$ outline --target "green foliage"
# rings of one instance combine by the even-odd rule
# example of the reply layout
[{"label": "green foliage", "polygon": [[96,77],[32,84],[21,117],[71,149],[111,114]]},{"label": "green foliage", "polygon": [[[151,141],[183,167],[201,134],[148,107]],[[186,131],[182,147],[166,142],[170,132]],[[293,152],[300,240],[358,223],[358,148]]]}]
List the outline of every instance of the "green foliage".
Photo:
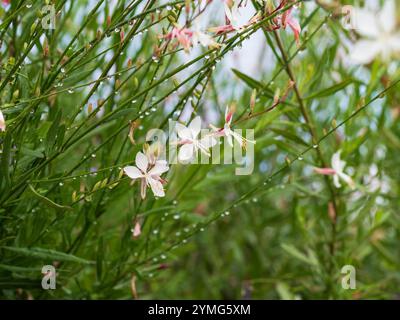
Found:
[{"label": "green foliage", "polygon": [[[33,1],[19,0],[1,10],[0,35],[1,47],[0,108],[6,119],[7,128],[0,135],[0,297],[8,299],[42,298],[83,299],[129,299],[137,295],[143,299],[205,298],[220,299],[256,298],[261,299],[344,299],[395,298],[398,293],[400,260],[398,245],[400,238],[399,196],[400,100],[399,88],[400,74],[399,61],[393,60],[395,70],[379,59],[367,66],[349,66],[342,60],[344,39],[351,40],[356,34],[344,29],[333,8],[309,1],[298,9],[303,30],[298,46],[289,31],[267,29],[273,18],[289,9],[294,1],[246,29],[214,38],[222,45],[217,48],[200,47],[186,55],[180,46],[171,45],[165,37],[177,21],[192,22],[185,9],[185,1],[95,1],[75,0]],[[237,109],[234,119],[240,128],[255,129],[254,173],[247,176],[235,176],[236,165],[171,165],[167,176],[166,197],[155,199],[149,189],[145,200],[140,198],[140,182],[132,183],[122,170],[125,166],[134,164],[135,154],[142,150],[148,130],[157,128],[167,131],[169,120],[185,119],[185,110],[205,118],[213,112],[222,117],[225,107],[233,102]],[[227,67],[227,62],[257,32],[264,36],[266,46],[273,56],[263,69],[267,55],[261,57],[259,74]],[[317,175],[313,167],[330,167],[331,156],[339,150],[350,168],[357,188],[335,188],[332,177]],[[341,286],[341,267],[354,264],[357,271],[357,290],[344,290]],[[57,290],[44,290],[40,287],[43,265],[54,265],[57,270]],[[55,29],[42,29],[40,9],[46,4],[55,4],[57,16]],[[141,226],[141,235],[133,238],[132,231],[138,221]],[[191,1],[192,12],[198,13],[198,1]],[[209,21],[210,26],[221,25],[223,18]],[[258,8],[261,0],[252,4]]]}]

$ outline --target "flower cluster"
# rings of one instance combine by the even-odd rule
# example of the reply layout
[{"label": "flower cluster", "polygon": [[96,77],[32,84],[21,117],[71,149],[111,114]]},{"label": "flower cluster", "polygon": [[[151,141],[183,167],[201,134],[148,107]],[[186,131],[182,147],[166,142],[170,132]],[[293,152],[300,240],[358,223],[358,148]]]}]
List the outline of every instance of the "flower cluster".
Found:
[{"label": "flower cluster", "polygon": [[168,40],[173,41],[180,45],[184,48],[185,52],[189,52],[191,48],[195,45],[199,43],[204,46],[214,48],[220,45],[209,35],[197,29],[193,30],[177,25],[175,25],[171,32],[163,37]]},{"label": "flower cluster", "polygon": [[[203,137],[200,136],[202,120],[198,115],[186,126],[178,122],[175,128],[178,138],[176,143],[179,147],[178,160],[181,162],[188,162],[197,157],[200,152],[210,157],[210,149],[218,143],[218,138],[222,137],[226,137],[228,144],[232,147],[235,139],[241,148],[245,148],[247,143],[255,144],[257,142],[245,138],[232,130],[231,126],[234,112],[233,108],[226,107],[224,127],[220,128],[210,125],[212,131]],[[163,185],[167,182],[160,176],[170,170],[167,161],[159,159],[161,147],[159,143],[154,143],[150,146],[145,143],[144,152],[136,153],[135,166],[128,166],[123,169],[125,174],[135,181],[140,179],[141,185],[141,197],[145,199],[147,188],[150,187],[155,197],[165,197]]]},{"label": "flower cluster", "polygon": [[[222,34],[239,31],[247,28],[261,21],[264,16],[264,12],[262,10],[258,12],[250,19],[245,23],[240,23],[241,11],[242,8],[247,6],[247,1],[237,0],[223,0],[224,6],[225,24],[208,28],[208,31],[217,36]],[[221,45],[214,40],[212,36],[200,30],[196,24],[194,29],[190,29],[190,25],[182,26],[175,24],[171,32],[170,32],[162,37],[168,40],[173,41],[174,45],[181,45],[185,52],[189,52],[191,48],[198,44],[211,48],[217,48]],[[281,28],[286,29],[288,25],[294,33],[297,44],[299,42],[301,27],[298,21],[293,16],[293,7],[278,15],[272,20],[272,26],[263,27],[268,31],[276,30]],[[271,1],[265,2],[266,12],[270,16],[290,3],[290,0],[282,0],[278,6],[275,9]]]}]

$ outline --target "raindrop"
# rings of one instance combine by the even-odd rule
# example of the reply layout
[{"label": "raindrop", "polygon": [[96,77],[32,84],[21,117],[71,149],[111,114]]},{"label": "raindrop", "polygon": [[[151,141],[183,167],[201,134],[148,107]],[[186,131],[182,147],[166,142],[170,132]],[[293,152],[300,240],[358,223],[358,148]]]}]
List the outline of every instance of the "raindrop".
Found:
[{"label": "raindrop", "polygon": [[230,212],[229,211],[225,211],[225,215],[230,215]]},{"label": "raindrop", "polygon": [[172,217],[176,220],[180,219],[180,215],[178,214],[176,214]]},{"label": "raindrop", "polygon": [[61,73],[65,73],[66,72],[65,68],[61,68],[60,72],[61,70]]},{"label": "raindrop", "polygon": [[96,155],[94,154],[91,155],[92,158],[96,158]]},{"label": "raindrop", "polygon": [[64,185],[61,181],[59,184],[59,186],[63,186]]},{"label": "raindrop", "polygon": [[303,159],[303,157],[299,156],[298,159],[300,161],[304,160]]},{"label": "raindrop", "polygon": [[26,8],[28,8],[28,9],[32,7],[32,4],[26,4]]},{"label": "raindrop", "polygon": [[68,89],[68,93],[71,94],[74,92],[73,89]]},{"label": "raindrop", "polygon": [[318,145],[316,144],[312,146],[314,147],[312,148],[317,149],[318,147]]}]

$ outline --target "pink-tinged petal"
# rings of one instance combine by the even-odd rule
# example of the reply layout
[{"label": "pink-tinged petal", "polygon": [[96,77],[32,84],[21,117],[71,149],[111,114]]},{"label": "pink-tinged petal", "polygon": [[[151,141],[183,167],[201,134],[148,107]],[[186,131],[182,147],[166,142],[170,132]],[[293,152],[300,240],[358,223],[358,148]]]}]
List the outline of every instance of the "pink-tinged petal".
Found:
[{"label": "pink-tinged petal", "polygon": [[144,178],[142,178],[141,181],[141,198],[144,199],[145,199],[146,195],[147,184],[147,180]]},{"label": "pink-tinged petal", "polygon": [[179,150],[178,157],[179,161],[183,162],[186,161],[190,160],[194,157],[195,153],[195,148],[193,144],[184,144]]},{"label": "pink-tinged petal", "polygon": [[133,238],[138,238],[141,234],[141,227],[139,223],[140,222],[136,222],[136,223],[132,231],[132,234]]},{"label": "pink-tinged petal", "polygon": [[143,176],[142,172],[136,167],[134,166],[128,166],[123,169],[126,175],[128,175],[131,179],[135,179],[142,178]]},{"label": "pink-tinged petal", "polygon": [[225,123],[230,125],[232,120],[233,114],[234,113],[231,108],[227,107],[225,111]]},{"label": "pink-tinged petal", "polygon": [[224,25],[220,26],[214,27],[208,29],[209,31],[217,34],[218,35],[224,33],[231,32],[237,30],[231,25]]},{"label": "pink-tinged petal", "polygon": [[336,170],[335,170],[331,168],[314,168],[314,171],[319,174],[324,175],[334,175],[336,174]]},{"label": "pink-tinged petal", "polygon": [[8,6],[11,2],[11,0],[2,0],[2,3],[6,6]]},{"label": "pink-tinged petal", "polygon": [[159,176],[164,173],[168,171],[169,169],[169,168],[165,161],[165,163],[161,161],[157,161],[155,165],[148,173],[149,175],[154,176],[152,175]]},{"label": "pink-tinged petal", "polygon": [[141,152],[139,152],[136,154],[136,158],[135,163],[136,161],[136,166],[144,173],[148,172],[147,171],[148,165],[148,160],[146,156],[146,155]]},{"label": "pink-tinged petal", "polygon": [[200,116],[196,116],[191,122],[188,127],[191,130],[193,139],[195,139],[197,137],[201,130],[201,124],[202,120],[201,120]]},{"label": "pink-tinged petal", "polygon": [[154,196],[159,197],[164,197],[165,195],[165,193],[161,182],[157,180],[152,178],[148,178],[147,180],[149,184],[154,195]]},{"label": "pink-tinged petal", "polygon": [[287,20],[287,23],[294,33],[296,42],[299,43],[301,30],[301,27],[298,21],[290,15]]},{"label": "pink-tinged petal", "polygon": [[0,131],[6,132],[5,131],[6,129],[6,125],[4,116],[2,112],[1,111],[0,109]]}]

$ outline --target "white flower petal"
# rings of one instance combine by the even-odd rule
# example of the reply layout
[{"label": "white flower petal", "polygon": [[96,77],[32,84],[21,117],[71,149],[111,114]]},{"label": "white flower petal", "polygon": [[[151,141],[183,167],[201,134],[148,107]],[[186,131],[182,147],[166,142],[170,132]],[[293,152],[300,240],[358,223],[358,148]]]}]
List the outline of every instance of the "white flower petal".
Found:
[{"label": "white flower petal", "polygon": [[161,182],[157,180],[152,178],[148,178],[147,181],[149,184],[151,188],[154,195],[154,196],[159,197],[164,197],[165,195],[165,193]]},{"label": "white flower petal", "polygon": [[336,188],[340,188],[341,186],[340,182],[339,181],[339,177],[336,173],[334,176],[333,174],[333,181]]},{"label": "white flower petal", "polygon": [[3,132],[6,130],[6,126],[4,117],[2,112],[1,111],[0,109],[0,131],[4,131]]},{"label": "white flower petal", "polygon": [[201,130],[201,121],[202,123],[200,116],[196,116],[191,122],[188,127],[192,133],[193,139],[195,139],[197,137]]},{"label": "white flower petal", "polygon": [[157,161],[155,165],[148,173],[150,175],[154,175],[159,176],[164,173],[168,171],[169,169],[168,164],[167,166],[166,161]]},{"label": "white flower petal", "polygon": [[199,142],[203,147],[207,149],[211,148],[217,144],[217,140],[212,136],[204,136]]},{"label": "white flower petal", "polygon": [[356,19],[355,28],[357,32],[361,35],[365,37],[372,38],[378,38],[380,33],[380,32],[376,15],[372,12],[368,10],[364,9],[361,9],[356,11]]},{"label": "white flower petal", "polygon": [[193,158],[193,157],[195,153],[195,148],[193,144],[186,144],[182,146],[179,151],[178,156],[179,161],[187,161]]},{"label": "white flower petal", "polygon": [[143,177],[143,175],[142,173],[137,167],[133,166],[128,166],[123,169],[126,175],[127,175],[132,179],[137,179]]},{"label": "white flower petal", "polygon": [[350,188],[353,189],[355,188],[355,184],[352,178],[348,175],[342,172],[339,172],[337,173],[340,178],[349,185]]},{"label": "white flower petal", "polygon": [[389,45],[392,51],[396,53],[400,52],[400,33],[396,34],[394,34],[389,40]]},{"label": "white flower petal", "polygon": [[381,43],[377,41],[363,40],[359,40],[361,41],[356,42],[355,46],[352,48],[350,58],[353,62],[360,64],[367,64],[373,61],[374,59],[379,53],[382,49]]},{"label": "white flower petal", "polygon": [[238,143],[242,148],[243,144],[244,139],[239,133],[232,131],[232,135],[233,137]]},{"label": "white flower petal", "polygon": [[395,5],[394,0],[385,0],[385,3],[383,7],[381,12],[379,14],[379,21],[382,31],[389,33],[395,30],[396,24],[396,9]]},{"label": "white flower petal", "polygon": [[343,171],[344,165],[345,167],[345,162],[343,161],[341,161],[340,154],[341,156],[341,152],[340,150],[333,154],[331,161],[332,168],[337,172],[339,172]]},{"label": "white flower petal", "polygon": [[230,131],[228,132],[227,133],[226,138],[228,143],[232,148],[233,146],[233,139]]},{"label": "white flower petal", "polygon": [[147,184],[147,180],[144,178],[142,178],[141,181],[141,198],[144,199],[145,199],[146,195]]},{"label": "white flower petal", "polygon": [[185,126],[179,123],[176,123],[175,128],[176,131],[179,137],[184,140],[188,139],[192,139],[192,134],[190,130]]},{"label": "white flower petal", "polygon": [[147,172],[148,164],[148,160],[146,156],[146,155],[141,152],[138,152],[136,155],[136,161],[135,159],[136,165],[143,173]]}]

